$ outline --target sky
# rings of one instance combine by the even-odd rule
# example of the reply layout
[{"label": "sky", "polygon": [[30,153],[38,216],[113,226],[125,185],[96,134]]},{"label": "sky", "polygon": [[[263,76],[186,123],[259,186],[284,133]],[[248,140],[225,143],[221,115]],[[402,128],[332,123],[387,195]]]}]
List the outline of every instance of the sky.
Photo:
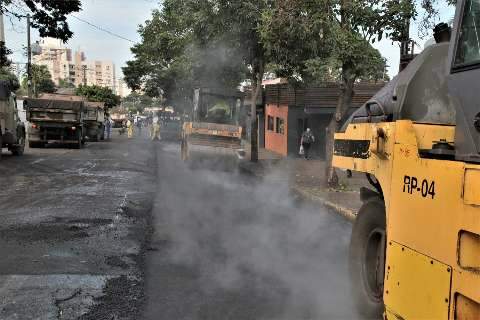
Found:
[{"label": "sky", "polygon": [[[80,18],[135,42],[140,40],[137,30],[139,25],[149,18],[152,10],[159,7],[159,0],[82,0],[83,11],[74,14]],[[134,44],[96,29],[91,26],[70,16],[68,20],[71,29],[74,33],[73,37],[66,45],[74,50],[80,49],[84,51],[88,60],[110,60],[115,63],[117,77],[121,77],[121,67],[132,58],[130,47]],[[12,58],[15,62],[25,62],[26,58],[22,54],[22,49],[26,44],[26,34],[25,21],[11,21],[5,18],[5,29],[7,46],[14,51]],[[399,48],[397,44],[393,44],[388,39],[374,45],[387,60],[389,66],[389,75],[392,77],[397,74],[399,61]],[[445,5],[441,9],[439,21],[449,21],[454,16],[454,9]],[[421,45],[415,49],[417,53],[428,39],[419,39],[417,30],[413,25],[412,34],[414,40]],[[39,40],[38,33],[33,29],[32,34],[32,41]]]},{"label": "sky", "polygon": [[[136,42],[140,40],[137,30],[139,25],[149,18],[153,9],[159,7],[157,0],[82,0],[82,11],[73,15]],[[88,60],[110,60],[115,63],[117,76],[121,76],[121,67],[133,57],[129,49],[134,43],[114,37],[72,17],[68,17],[68,22],[74,34],[73,38],[69,40],[66,46],[74,50],[80,49],[84,51]],[[7,47],[14,51],[12,58],[15,62],[26,62],[26,57],[22,56],[22,47],[26,46],[26,21],[16,21],[12,24],[9,19],[5,18],[5,33]],[[32,43],[39,39],[38,33],[32,29]]]}]

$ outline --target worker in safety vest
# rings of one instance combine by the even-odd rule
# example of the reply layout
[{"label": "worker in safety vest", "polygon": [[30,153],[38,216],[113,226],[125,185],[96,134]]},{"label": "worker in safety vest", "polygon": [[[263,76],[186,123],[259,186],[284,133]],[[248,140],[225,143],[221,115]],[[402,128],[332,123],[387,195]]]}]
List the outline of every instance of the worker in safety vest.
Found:
[{"label": "worker in safety vest", "polygon": [[160,129],[160,121],[158,117],[154,117],[153,119],[153,123],[151,131],[151,140],[161,140]]},{"label": "worker in safety vest", "polygon": [[132,120],[128,119],[127,124],[127,136],[129,139],[133,137],[134,125]]}]

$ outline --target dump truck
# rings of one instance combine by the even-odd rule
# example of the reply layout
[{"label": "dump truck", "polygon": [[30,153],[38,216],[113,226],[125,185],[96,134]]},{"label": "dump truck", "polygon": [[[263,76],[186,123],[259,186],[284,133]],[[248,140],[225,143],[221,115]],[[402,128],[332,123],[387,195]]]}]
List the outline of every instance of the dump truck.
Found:
[{"label": "dump truck", "polygon": [[28,134],[29,144],[30,148],[40,148],[49,143],[57,143],[69,145],[75,148],[81,148],[85,142],[86,130],[84,120],[86,103],[85,98],[73,95],[61,94],[44,94],[38,98],[29,98],[24,101],[24,106],[26,113],[27,121],[29,121]]},{"label": "dump truck", "polygon": [[0,158],[1,156],[1,152],[3,148],[7,148],[14,155],[18,156],[23,155],[24,151],[26,134],[25,125],[20,121],[17,106],[16,96],[12,93],[9,81],[0,81]]},{"label": "dump truck", "polygon": [[86,135],[89,141],[97,142],[104,139],[105,127],[104,129],[105,113],[105,106],[103,102],[89,102],[91,101],[87,102],[84,110],[84,123]]},{"label": "dump truck", "polygon": [[353,293],[358,310],[367,318],[382,318],[390,320],[427,319],[480,319],[480,105],[480,4],[479,0],[458,0],[453,29],[445,24],[437,26],[434,35],[437,43],[428,47],[382,90],[349,118],[340,133],[335,134],[333,165],[338,168],[364,173],[371,186],[359,191],[363,203],[353,227],[350,246],[349,267]]},{"label": "dump truck", "polygon": [[197,88],[194,90],[193,105],[190,119],[184,122],[182,128],[181,155],[183,160],[187,160],[191,159],[192,155],[199,156],[205,156],[209,158],[221,157],[236,160],[241,159],[244,155],[242,144],[242,128],[239,122],[240,111],[243,103],[243,93],[238,91],[212,88]]}]

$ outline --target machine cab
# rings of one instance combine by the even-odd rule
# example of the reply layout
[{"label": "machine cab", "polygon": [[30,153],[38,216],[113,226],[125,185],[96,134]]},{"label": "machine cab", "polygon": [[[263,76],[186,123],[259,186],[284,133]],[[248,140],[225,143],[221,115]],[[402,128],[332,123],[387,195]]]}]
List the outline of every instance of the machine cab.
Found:
[{"label": "machine cab", "polygon": [[450,94],[456,110],[456,134],[455,141],[456,159],[468,162],[480,163],[480,104],[478,100],[478,93],[480,89],[480,0],[459,0],[457,6],[457,11],[455,17],[453,36],[451,40],[448,63],[449,67],[448,83]]}]

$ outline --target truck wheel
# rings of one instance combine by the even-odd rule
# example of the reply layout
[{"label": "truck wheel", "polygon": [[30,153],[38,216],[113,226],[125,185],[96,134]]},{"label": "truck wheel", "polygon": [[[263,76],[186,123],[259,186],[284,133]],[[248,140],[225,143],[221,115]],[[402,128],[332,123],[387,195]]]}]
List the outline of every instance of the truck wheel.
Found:
[{"label": "truck wheel", "polygon": [[359,212],[353,228],[350,245],[349,264],[350,279],[356,305],[361,315],[367,318],[374,318],[381,319],[384,310],[383,295],[385,268],[386,226],[386,219],[385,206],[382,199],[376,197],[368,200],[364,203]]},{"label": "truck wheel", "polygon": [[91,141],[94,142],[98,142],[100,139],[100,135],[98,131],[96,132],[94,137],[92,137]]},{"label": "truck wheel", "polygon": [[77,142],[73,144],[73,148],[77,149],[81,149],[84,143],[83,138],[83,133],[80,131],[78,131],[77,138]]},{"label": "truck wheel", "polygon": [[20,156],[24,154],[25,144],[25,136],[23,135],[18,139],[17,144],[15,147],[13,147],[11,151],[14,156]]}]

